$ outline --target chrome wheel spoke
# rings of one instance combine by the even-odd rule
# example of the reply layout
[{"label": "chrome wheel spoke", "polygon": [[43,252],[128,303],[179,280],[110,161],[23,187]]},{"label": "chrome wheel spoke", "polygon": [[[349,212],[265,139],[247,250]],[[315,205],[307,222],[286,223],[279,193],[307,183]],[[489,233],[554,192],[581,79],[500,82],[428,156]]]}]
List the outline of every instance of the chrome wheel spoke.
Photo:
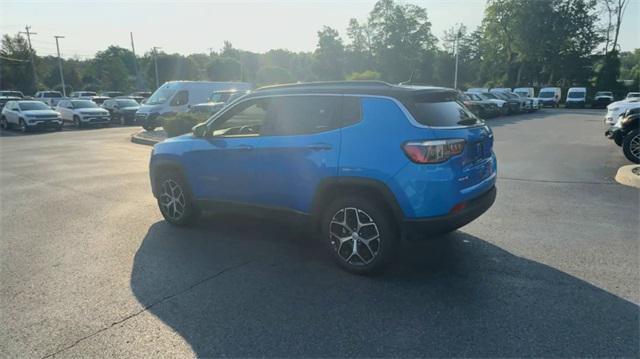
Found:
[{"label": "chrome wheel spoke", "polygon": [[359,266],[365,265],[370,263],[377,257],[380,247],[380,234],[377,226],[371,217],[365,212],[357,208],[349,207],[340,210],[335,213],[329,225],[330,240],[334,249],[342,260],[352,265]]},{"label": "chrome wheel spoke", "polygon": [[184,214],[186,203],[183,191],[179,184],[169,178],[162,185],[162,192],[159,197],[161,208],[166,216],[173,220],[179,220]]},{"label": "chrome wheel spoke", "polygon": [[640,135],[636,135],[635,137],[631,139],[630,148],[631,153],[636,157],[640,157]]}]

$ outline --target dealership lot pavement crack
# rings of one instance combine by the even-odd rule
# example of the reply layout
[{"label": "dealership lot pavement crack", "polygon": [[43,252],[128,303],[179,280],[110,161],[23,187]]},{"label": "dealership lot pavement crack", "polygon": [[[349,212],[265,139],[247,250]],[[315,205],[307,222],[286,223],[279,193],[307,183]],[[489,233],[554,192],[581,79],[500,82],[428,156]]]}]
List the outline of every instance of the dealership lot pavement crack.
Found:
[{"label": "dealership lot pavement crack", "polygon": [[164,302],[174,298],[192,290],[202,284],[218,277],[225,273],[249,264],[254,261],[246,261],[233,266],[227,267],[212,275],[199,281],[176,293],[166,296],[158,301],[151,304],[138,311],[123,318],[115,322],[110,325],[90,334],[78,339],[73,343],[57,351],[44,356],[42,359],[50,358],[59,354],[72,348],[81,342],[101,333],[127,321],[128,320],[137,316]]}]

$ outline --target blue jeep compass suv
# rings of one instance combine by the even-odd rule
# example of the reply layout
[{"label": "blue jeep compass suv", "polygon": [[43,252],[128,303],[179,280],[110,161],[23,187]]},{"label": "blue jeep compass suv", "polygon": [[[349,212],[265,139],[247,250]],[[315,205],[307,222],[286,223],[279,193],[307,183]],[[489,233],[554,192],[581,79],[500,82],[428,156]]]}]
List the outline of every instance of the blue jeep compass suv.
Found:
[{"label": "blue jeep compass suv", "polygon": [[156,145],[151,156],[150,171],[152,189],[164,218],[170,223],[184,225],[195,219],[202,210],[239,208],[246,209],[270,209],[304,216],[321,237],[339,264],[348,270],[362,274],[377,269],[389,261],[401,238],[415,239],[455,230],[478,217],[492,205],[495,199],[496,160],[492,150],[493,132],[464,106],[457,92],[451,89],[431,87],[397,86],[381,82],[325,82],[265,87],[237,100],[204,123],[195,127],[193,133],[169,139]]}]

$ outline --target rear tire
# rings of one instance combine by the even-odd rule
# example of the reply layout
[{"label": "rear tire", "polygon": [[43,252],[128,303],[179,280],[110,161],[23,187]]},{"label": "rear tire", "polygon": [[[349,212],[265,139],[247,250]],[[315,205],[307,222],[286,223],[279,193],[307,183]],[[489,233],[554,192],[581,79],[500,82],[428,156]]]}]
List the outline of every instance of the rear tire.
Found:
[{"label": "rear tire", "polygon": [[2,116],[0,119],[0,127],[5,130],[9,129],[9,125],[7,119],[6,121],[6,117]]},{"label": "rear tire", "polygon": [[399,242],[399,234],[393,216],[387,208],[379,202],[359,196],[349,196],[334,199],[324,210],[321,220],[321,230],[322,238],[333,258],[341,267],[350,272],[357,274],[369,274],[380,270],[390,263],[397,249]]},{"label": "rear tire", "polygon": [[157,201],[160,211],[167,222],[179,226],[185,226],[196,220],[199,216],[200,212],[193,199],[190,189],[183,176],[178,171],[166,171],[158,176],[156,180],[158,195]]},{"label": "rear tire", "polygon": [[640,130],[634,130],[628,134],[624,138],[622,146],[623,152],[626,158],[630,161],[637,164],[640,163]]}]

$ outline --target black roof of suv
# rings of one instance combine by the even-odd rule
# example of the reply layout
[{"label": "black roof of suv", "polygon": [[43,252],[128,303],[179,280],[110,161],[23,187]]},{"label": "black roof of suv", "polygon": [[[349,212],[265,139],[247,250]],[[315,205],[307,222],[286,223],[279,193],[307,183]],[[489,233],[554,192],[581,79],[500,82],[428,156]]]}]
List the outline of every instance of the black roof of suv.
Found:
[{"label": "black roof of suv", "polygon": [[319,82],[301,83],[270,86],[260,88],[252,92],[248,97],[271,95],[300,94],[352,94],[382,96],[392,97],[401,100],[418,95],[432,94],[436,93],[440,95],[457,96],[457,92],[452,89],[440,87],[408,85],[394,85],[380,81],[336,81],[332,82]]}]

